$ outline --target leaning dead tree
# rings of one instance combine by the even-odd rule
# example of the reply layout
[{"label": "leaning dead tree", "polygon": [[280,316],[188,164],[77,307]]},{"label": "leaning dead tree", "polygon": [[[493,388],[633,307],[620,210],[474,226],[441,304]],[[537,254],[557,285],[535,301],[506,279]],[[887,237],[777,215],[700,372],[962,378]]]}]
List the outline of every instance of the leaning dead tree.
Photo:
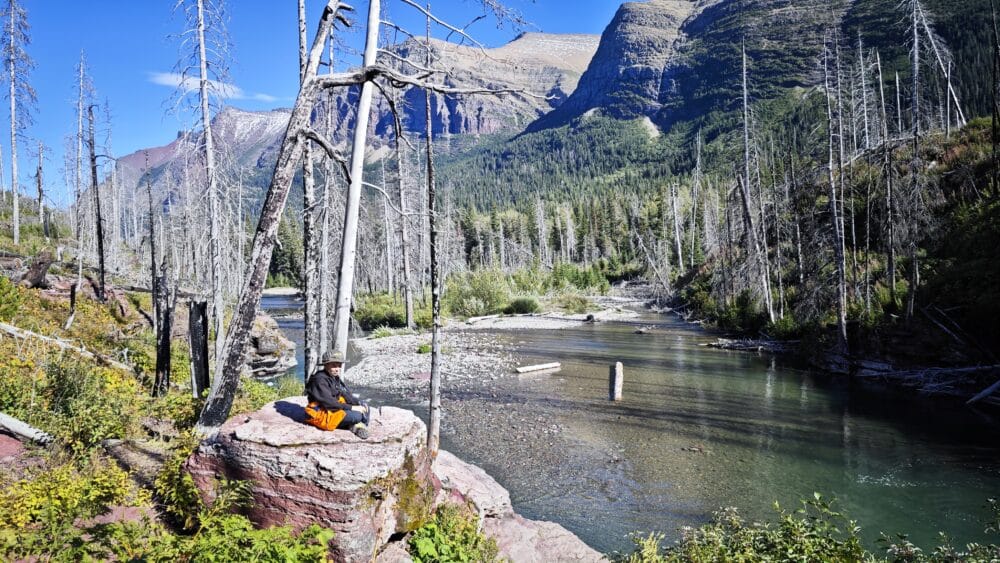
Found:
[{"label": "leaning dead tree", "polygon": [[[377,79],[392,86],[425,88],[442,95],[458,95],[522,93],[515,89],[455,88],[430,79],[436,73],[425,70],[406,73],[376,61],[378,32],[380,23],[380,1],[373,0],[369,6],[363,67],[352,72],[317,75],[326,43],[330,38],[336,21],[349,25],[342,12],[352,9],[341,2],[331,0],[324,10],[309,52],[298,95],[285,133],[254,237],[242,288],[226,339],[221,361],[222,368],[213,382],[211,391],[199,419],[198,430],[204,434],[221,425],[229,414],[244,364],[249,335],[263,289],[271,256],[275,246],[280,218],[285,207],[296,169],[301,163],[307,142],[311,141],[323,149],[327,156],[339,162],[347,174],[349,185],[344,223],[335,318],[333,350],[346,352],[357,248],[358,220],[362,188],[366,186],[362,176],[367,139],[368,119]],[[321,93],[329,89],[361,86],[361,91],[349,165],[328,140],[311,127],[312,111]],[[430,14],[409,0],[402,1],[424,13]],[[447,26],[464,35],[463,31]]]},{"label": "leaning dead tree", "polygon": [[219,362],[221,367],[212,383],[211,390],[198,422],[198,430],[204,434],[221,425],[229,415],[244,363],[250,330],[257,311],[277,237],[278,226],[287,201],[295,170],[301,161],[307,140],[311,137],[323,139],[310,128],[310,119],[314,105],[323,86],[317,76],[325,44],[332,32],[335,20],[349,25],[342,12],[352,8],[337,1],[330,1],[324,10],[308,56],[299,91],[279,152],[273,175],[265,198],[251,248],[250,258],[242,289]]}]

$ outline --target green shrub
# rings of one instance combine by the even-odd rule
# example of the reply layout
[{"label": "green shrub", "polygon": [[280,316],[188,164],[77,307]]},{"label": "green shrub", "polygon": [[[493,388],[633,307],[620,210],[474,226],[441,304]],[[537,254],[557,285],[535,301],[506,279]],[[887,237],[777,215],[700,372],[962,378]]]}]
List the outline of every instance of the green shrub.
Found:
[{"label": "green shrub", "polygon": [[375,339],[379,339],[389,337],[396,335],[396,331],[390,327],[382,325],[378,327],[371,332],[370,338]]},{"label": "green shrub", "polygon": [[[405,307],[404,301],[386,293],[378,293],[365,295],[359,298],[354,311],[353,316],[362,330],[372,331],[382,328],[406,328]],[[414,306],[414,322],[417,327],[428,329],[431,325],[431,311],[429,305],[422,308],[416,300]]]},{"label": "green shrub", "polygon": [[258,529],[245,516],[234,514],[224,514],[205,518],[194,535],[174,535],[161,525],[152,523],[123,523],[100,527],[87,531],[89,538],[69,560],[99,560],[144,561],[168,563],[179,561],[198,562],[237,561],[284,562],[308,563],[328,561],[328,544],[335,534],[314,524],[296,534],[289,526]]},{"label": "green shrub", "polygon": [[193,562],[238,561],[328,562],[328,546],[335,533],[313,525],[297,534],[289,527],[258,529],[245,516],[229,513],[232,509],[248,505],[249,489],[246,481],[223,482],[212,506],[201,511],[196,518],[197,524],[190,535],[176,535],[159,523],[151,521],[115,523],[82,528],[68,526],[54,533],[47,529],[34,529],[11,535],[8,530],[0,530],[0,555],[12,560],[87,561],[101,560],[167,562],[186,561]]},{"label": "green shrub", "polygon": [[573,293],[566,293],[558,296],[554,299],[554,304],[561,309],[567,312],[577,314],[582,314],[592,309],[592,303],[587,297]]},{"label": "green shrub", "polygon": [[392,295],[384,293],[366,295],[359,298],[353,314],[355,320],[362,330],[371,331],[380,327],[393,328],[400,328],[405,327],[405,306],[401,300],[397,301]]},{"label": "green shrub", "polygon": [[432,349],[432,343],[423,343],[418,346],[417,351],[418,354],[427,354],[431,353]]},{"label": "green shrub", "polygon": [[498,548],[495,540],[484,535],[478,530],[478,518],[469,508],[446,504],[438,508],[433,520],[418,528],[411,536],[409,542],[411,556],[415,563],[446,562],[457,562],[462,561],[491,563],[498,560]]},{"label": "green shrub", "polygon": [[171,442],[170,454],[154,481],[154,490],[165,512],[177,521],[179,525],[185,529],[191,529],[198,523],[200,515],[205,508],[197,488],[191,476],[182,466],[199,445],[200,439],[192,433],[186,432]]},{"label": "green shrub", "polygon": [[786,314],[783,318],[776,319],[773,323],[769,323],[765,331],[770,337],[781,340],[788,340],[796,338],[801,335],[802,329],[795,321],[792,315]]},{"label": "green shrub", "polygon": [[513,299],[503,312],[506,314],[531,314],[539,312],[541,308],[537,300],[532,297],[518,297]]},{"label": "green shrub", "polygon": [[253,378],[245,376],[241,378],[240,383],[231,411],[231,416],[238,414],[255,412],[267,404],[282,398],[279,394],[276,388],[266,383]]},{"label": "green shrub", "polygon": [[132,484],[127,474],[111,460],[86,460],[79,466],[69,461],[41,471],[31,471],[23,478],[4,487],[0,492],[0,529],[16,529],[26,533],[25,529],[38,525],[50,528],[64,528],[80,518],[89,518],[105,513],[110,505],[133,505],[148,500]]},{"label": "green shrub", "polygon": [[134,376],[110,368],[94,367],[70,359],[47,364],[45,371],[45,384],[41,392],[49,408],[40,414],[40,425],[65,443],[69,448],[78,453],[88,450],[108,438],[124,438],[147,410],[148,398]]},{"label": "green shrub", "polygon": [[449,281],[447,289],[443,297],[444,302],[451,314],[461,317],[473,317],[500,313],[508,304],[510,292],[509,282],[504,274],[498,270],[482,270],[452,277]]},{"label": "green shrub", "polygon": [[680,542],[675,546],[664,549],[659,547],[661,535],[636,538],[637,551],[618,560],[630,563],[649,563],[695,561],[860,561],[865,559],[865,551],[862,547],[858,525],[833,509],[831,504],[817,494],[812,499],[803,502],[800,510],[789,513],[775,506],[778,516],[778,523],[747,523],[731,508],[718,512],[711,523],[696,529],[686,529]]},{"label": "green shrub", "polygon": [[153,399],[150,413],[155,418],[172,421],[179,430],[187,430],[193,428],[197,421],[204,401],[193,397],[190,391],[180,391],[171,389],[166,395]]},{"label": "green shrub", "polygon": [[0,275],[0,321],[5,322],[9,322],[14,319],[20,309],[22,301],[21,290],[9,279],[5,276]]},{"label": "green shrub", "polygon": [[717,323],[720,328],[731,330],[747,334],[758,334],[769,322],[767,315],[761,308],[750,290],[744,290],[737,297],[734,303],[730,306],[721,308],[718,316]]}]

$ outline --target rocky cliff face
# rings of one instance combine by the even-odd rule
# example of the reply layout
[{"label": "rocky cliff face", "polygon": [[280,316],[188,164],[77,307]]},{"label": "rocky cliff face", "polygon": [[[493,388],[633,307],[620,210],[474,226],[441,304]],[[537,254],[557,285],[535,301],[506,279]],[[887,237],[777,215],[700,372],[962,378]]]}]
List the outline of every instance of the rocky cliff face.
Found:
[{"label": "rocky cliff face", "polygon": [[660,89],[665,68],[672,59],[683,37],[682,29],[685,23],[699,8],[695,3],[687,0],[653,0],[644,3],[627,2],[620,7],[613,20],[602,35],[598,49],[575,92],[561,106],[531,126],[534,130],[562,124],[582,114],[595,109],[611,117],[627,119],[654,114],[661,105]]},{"label": "rocky cliff face", "polygon": [[[653,0],[624,3],[602,36],[597,52],[574,93],[560,106],[528,127],[530,132],[560,126],[594,111],[617,119],[650,118],[660,129],[737,109],[741,101],[741,45],[745,39],[749,63],[752,101],[772,100],[795,88],[814,86],[820,77],[817,66],[826,34],[839,33],[846,45],[854,46],[860,35],[868,48],[879,48],[884,65],[908,74],[906,12],[896,0]],[[969,108],[982,108],[982,93],[989,90],[982,76],[969,69],[980,68],[985,57],[981,45],[987,41],[989,7],[983,0],[924,0],[924,7],[934,15],[935,28],[956,55],[958,86]],[[849,49],[846,60],[853,61],[854,49]]]}]

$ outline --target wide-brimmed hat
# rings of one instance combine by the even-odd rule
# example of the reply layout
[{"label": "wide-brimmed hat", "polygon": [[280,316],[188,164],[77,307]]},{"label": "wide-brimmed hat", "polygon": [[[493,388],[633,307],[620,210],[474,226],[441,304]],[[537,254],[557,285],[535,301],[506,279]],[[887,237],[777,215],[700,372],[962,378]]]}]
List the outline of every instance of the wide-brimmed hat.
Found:
[{"label": "wide-brimmed hat", "polygon": [[345,358],[343,353],[336,351],[329,351],[324,353],[321,359],[321,363],[324,365],[332,363],[346,364]]}]

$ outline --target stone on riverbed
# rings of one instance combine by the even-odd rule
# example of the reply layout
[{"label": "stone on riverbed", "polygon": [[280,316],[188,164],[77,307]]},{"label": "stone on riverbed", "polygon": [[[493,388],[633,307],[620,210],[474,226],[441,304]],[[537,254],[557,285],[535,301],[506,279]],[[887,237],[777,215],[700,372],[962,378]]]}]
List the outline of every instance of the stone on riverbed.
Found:
[{"label": "stone on riverbed", "polygon": [[557,563],[564,562],[593,562],[606,560],[601,554],[588,546],[572,533],[556,523],[528,520],[515,513],[512,507],[509,493],[481,468],[463,461],[447,451],[441,450],[433,465],[433,471],[441,483],[441,491],[438,496],[438,503],[449,502],[457,503],[468,502],[477,510],[481,519],[483,532],[497,541],[501,557],[516,563],[541,561]]},{"label": "stone on riverbed", "polygon": [[361,440],[346,430],[324,432],[303,423],[305,397],[294,397],[269,404],[253,414],[231,419],[214,435],[201,444],[186,466],[207,501],[211,499],[217,478],[249,480],[252,484],[253,506],[247,510],[247,516],[259,526],[290,525],[298,531],[313,523],[335,530],[336,535],[331,543],[331,553],[337,561],[367,560],[396,533],[410,531],[419,513],[427,513],[439,486],[431,471],[426,448],[426,427],[412,412],[387,406],[375,415],[368,440]]}]

